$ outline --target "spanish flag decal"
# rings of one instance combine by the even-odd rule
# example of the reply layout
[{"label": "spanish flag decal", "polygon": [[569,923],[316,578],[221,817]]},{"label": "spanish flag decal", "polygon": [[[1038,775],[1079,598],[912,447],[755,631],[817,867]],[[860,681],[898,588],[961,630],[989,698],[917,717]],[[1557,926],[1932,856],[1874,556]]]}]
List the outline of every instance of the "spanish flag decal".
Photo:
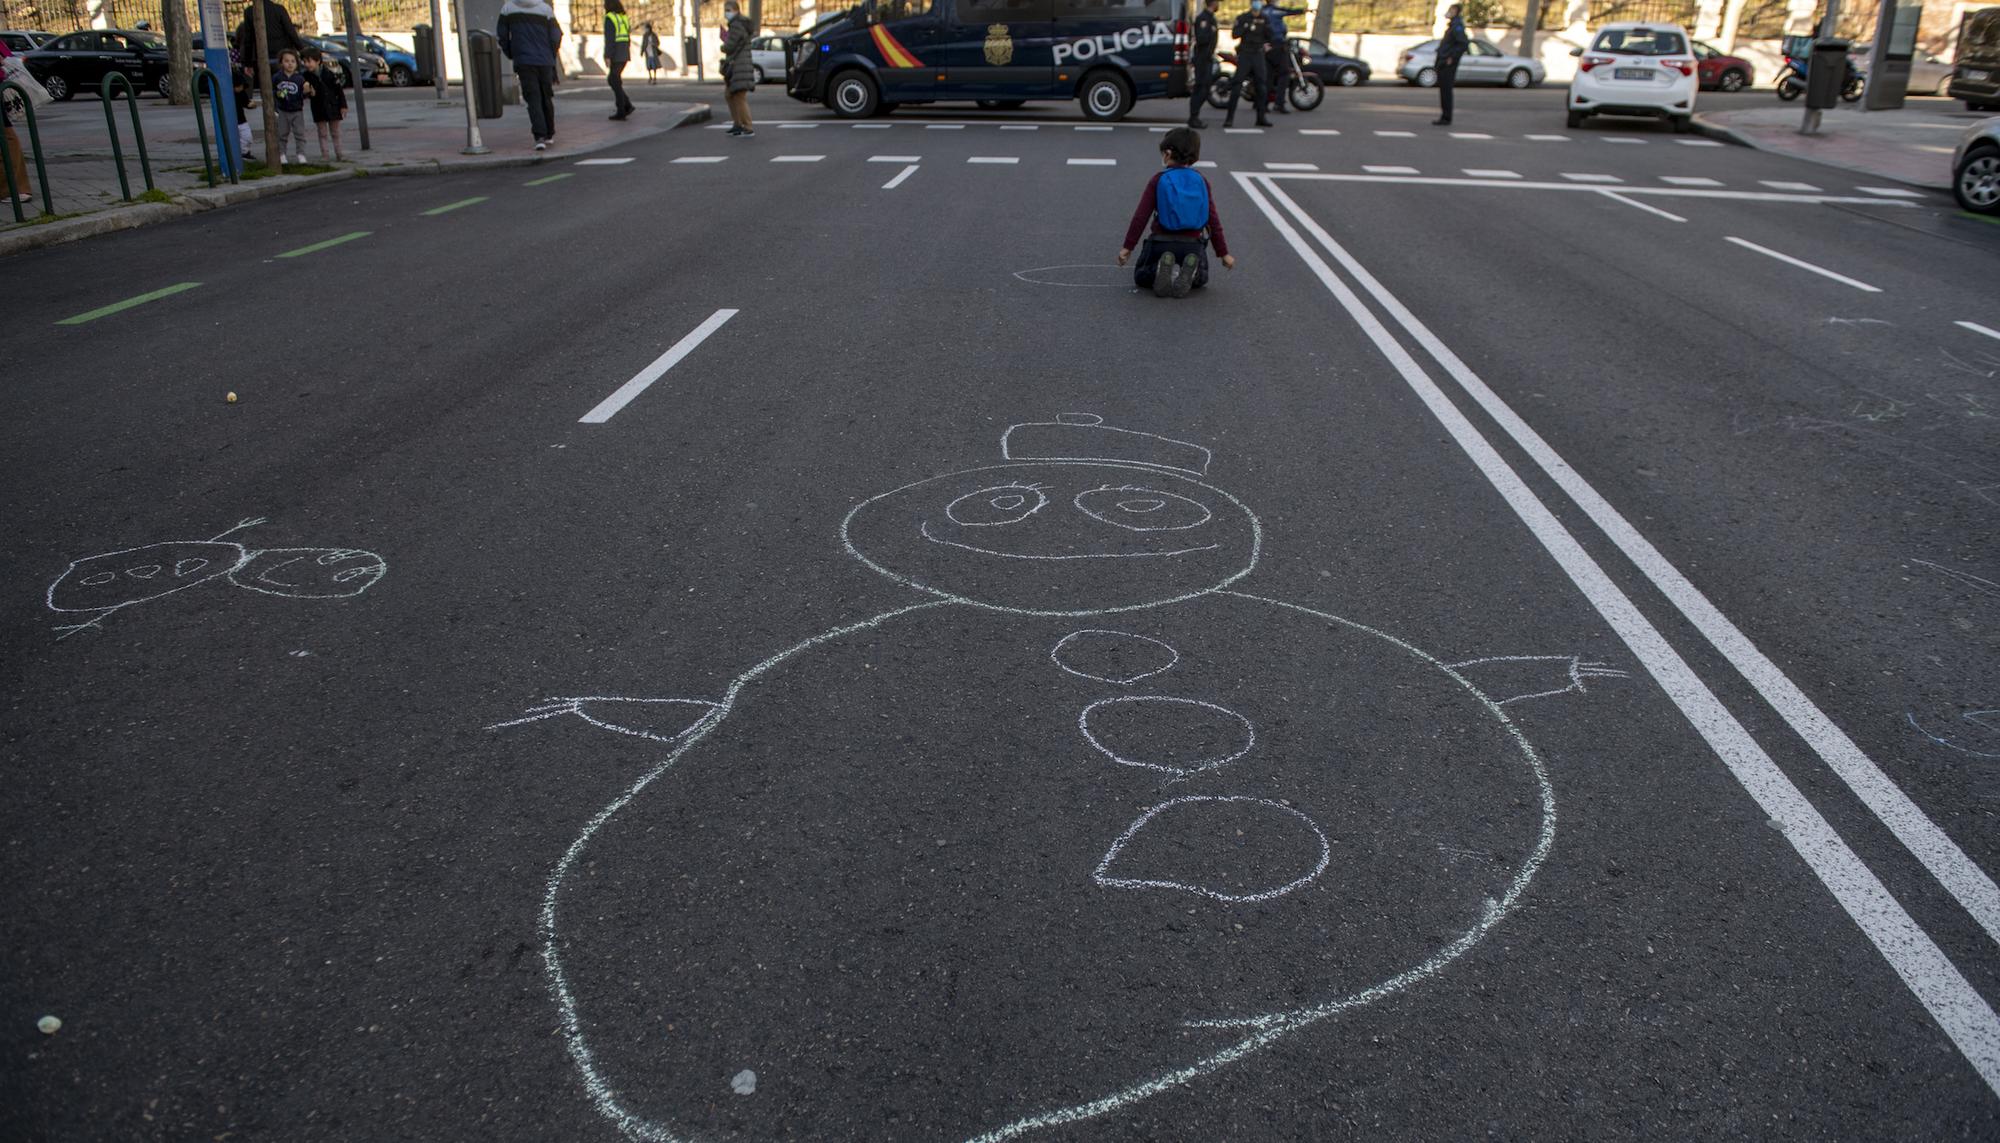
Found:
[{"label": "spanish flag decal", "polygon": [[885,66],[896,68],[920,68],[925,66],[884,27],[878,24],[870,27],[871,36],[883,59]]}]

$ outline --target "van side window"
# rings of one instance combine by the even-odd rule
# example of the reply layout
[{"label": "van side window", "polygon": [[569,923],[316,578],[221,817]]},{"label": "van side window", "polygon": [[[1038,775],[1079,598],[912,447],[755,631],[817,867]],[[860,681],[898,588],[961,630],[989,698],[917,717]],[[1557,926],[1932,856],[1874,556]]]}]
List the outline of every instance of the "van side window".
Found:
[{"label": "van side window", "polygon": [[1132,19],[1173,20],[1176,7],[1175,0],[1055,0],[1055,19],[1062,21],[1097,19]]},{"label": "van side window", "polygon": [[971,24],[1035,22],[1047,22],[1054,19],[1051,0],[955,0],[955,16],[958,23]]}]

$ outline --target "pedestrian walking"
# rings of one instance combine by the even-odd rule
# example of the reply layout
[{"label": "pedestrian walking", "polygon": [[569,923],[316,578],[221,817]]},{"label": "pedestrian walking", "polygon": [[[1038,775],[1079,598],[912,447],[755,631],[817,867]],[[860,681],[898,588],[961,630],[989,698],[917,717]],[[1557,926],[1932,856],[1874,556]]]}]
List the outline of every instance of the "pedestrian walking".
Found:
[{"label": "pedestrian walking", "polygon": [[499,48],[513,63],[527,109],[535,151],[545,151],[554,138],[554,87],[560,82],[559,55],[562,33],[549,0],[504,0],[498,22],[497,37]]},{"label": "pedestrian walking", "polygon": [[1250,87],[1256,125],[1262,127],[1271,126],[1266,114],[1266,96],[1269,86],[1267,60],[1270,30],[1268,19],[1260,11],[1262,0],[1251,0],[1251,6],[1234,21],[1232,32],[1237,42],[1237,70],[1225,115],[1224,128],[1233,127],[1237,105],[1246,87]]},{"label": "pedestrian walking", "polygon": [[278,155],[281,169],[286,164],[289,144],[290,162],[296,165],[304,164],[303,147],[307,100],[311,98],[315,89],[306,72],[302,71],[299,53],[286,48],[280,53],[276,70],[272,78],[273,105],[278,125]]},{"label": "pedestrian walking", "polygon": [[[265,53],[274,64],[285,50],[301,53],[306,46],[286,8],[270,0],[262,0],[265,31]],[[251,73],[252,87],[256,85],[256,72],[260,56],[256,42],[251,5],[246,2],[243,15],[234,35],[234,44],[243,67]]]},{"label": "pedestrian walking", "polygon": [[1463,23],[1460,4],[1453,3],[1446,11],[1447,28],[1439,43],[1434,59],[1440,102],[1440,117],[1433,121],[1435,125],[1449,125],[1453,122],[1455,77],[1460,63],[1469,46],[1469,39]]},{"label": "pedestrian walking", "polygon": [[722,34],[722,62],[726,85],[726,97],[733,123],[727,134],[739,137],[751,137],[755,134],[748,104],[748,95],[756,86],[755,70],[751,52],[751,43],[755,35],[755,28],[741,11],[737,0],[727,0],[724,6],[725,22]]},{"label": "pedestrian walking", "polygon": [[303,54],[313,89],[309,105],[318,136],[319,156],[323,162],[327,160],[330,142],[334,161],[344,161],[341,128],[348,102],[336,76],[326,62],[322,50],[310,46]]},{"label": "pedestrian walking", "polygon": [[636,107],[625,93],[622,76],[630,61],[631,51],[631,27],[621,0],[604,0],[604,50],[608,76],[608,84],[614,96],[614,112],[609,118],[614,121],[621,121],[627,118]]},{"label": "pedestrian walking", "polygon": [[1200,158],[1201,137],[1193,128],[1181,127],[1167,132],[1160,141],[1163,169],[1150,178],[1130,222],[1116,264],[1125,266],[1149,219],[1154,226],[1140,247],[1133,280],[1140,288],[1152,290],[1156,297],[1185,297],[1192,289],[1204,286],[1208,280],[1207,246],[1211,241],[1224,266],[1233,270],[1235,261],[1228,249],[1210,185],[1194,165]]},{"label": "pedestrian walking", "polygon": [[[4,134],[8,165],[13,175],[14,201],[29,202],[33,197],[28,180],[28,174],[24,156],[18,135],[12,126],[6,110],[4,101],[0,101],[0,134]],[[0,42],[0,61],[9,58],[13,55],[4,42]],[[5,68],[0,66],[0,73],[4,73]]]},{"label": "pedestrian walking", "polygon": [[657,74],[661,69],[661,42],[651,22],[646,22],[642,28],[641,51],[648,74],[648,86],[657,84]]},{"label": "pedestrian walking", "polygon": [[1194,80],[1189,106],[1188,126],[1197,129],[1205,128],[1206,124],[1200,117],[1200,109],[1212,90],[1215,77],[1215,55],[1219,34],[1219,27],[1216,15],[1216,0],[1203,0],[1202,7],[1193,22],[1193,52],[1192,61]]}]

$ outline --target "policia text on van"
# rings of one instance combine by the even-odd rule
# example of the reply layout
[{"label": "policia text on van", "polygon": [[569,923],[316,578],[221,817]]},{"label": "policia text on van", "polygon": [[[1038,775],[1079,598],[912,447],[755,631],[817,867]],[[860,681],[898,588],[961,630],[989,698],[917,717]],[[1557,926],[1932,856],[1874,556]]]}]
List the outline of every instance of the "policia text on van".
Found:
[{"label": "policia text on van", "polygon": [[796,100],[825,103],[842,117],[857,118],[888,112],[900,105],[965,99],[990,108],[1012,109],[1032,100],[1078,100],[1089,119],[1121,119],[1138,99],[1187,97],[1189,56],[1188,0],[871,0],[820,23],[791,43],[786,90]]}]

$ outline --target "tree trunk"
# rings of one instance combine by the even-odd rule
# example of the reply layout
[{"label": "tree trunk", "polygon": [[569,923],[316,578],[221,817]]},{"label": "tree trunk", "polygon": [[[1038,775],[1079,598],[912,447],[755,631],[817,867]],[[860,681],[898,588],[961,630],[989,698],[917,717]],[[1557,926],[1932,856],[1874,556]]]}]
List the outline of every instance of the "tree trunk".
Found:
[{"label": "tree trunk", "polygon": [[163,0],[162,19],[168,50],[169,101],[177,107],[192,104],[191,81],[193,67],[190,30],[182,0]]},{"label": "tree trunk", "polygon": [[281,170],[281,141],[278,137],[272,78],[272,62],[268,46],[269,42],[266,25],[265,0],[252,0],[248,6],[252,16],[252,33],[254,41],[245,64],[255,68],[262,111],[262,122],[264,141],[265,165],[273,174]]},{"label": "tree trunk", "polygon": [[1527,0],[1527,4],[1521,40],[1520,54],[1532,59],[1538,58],[1536,44],[1543,4],[1543,0]]},{"label": "tree trunk", "polygon": [[762,35],[761,9],[762,0],[748,0],[746,14],[753,27],[753,34]]}]

